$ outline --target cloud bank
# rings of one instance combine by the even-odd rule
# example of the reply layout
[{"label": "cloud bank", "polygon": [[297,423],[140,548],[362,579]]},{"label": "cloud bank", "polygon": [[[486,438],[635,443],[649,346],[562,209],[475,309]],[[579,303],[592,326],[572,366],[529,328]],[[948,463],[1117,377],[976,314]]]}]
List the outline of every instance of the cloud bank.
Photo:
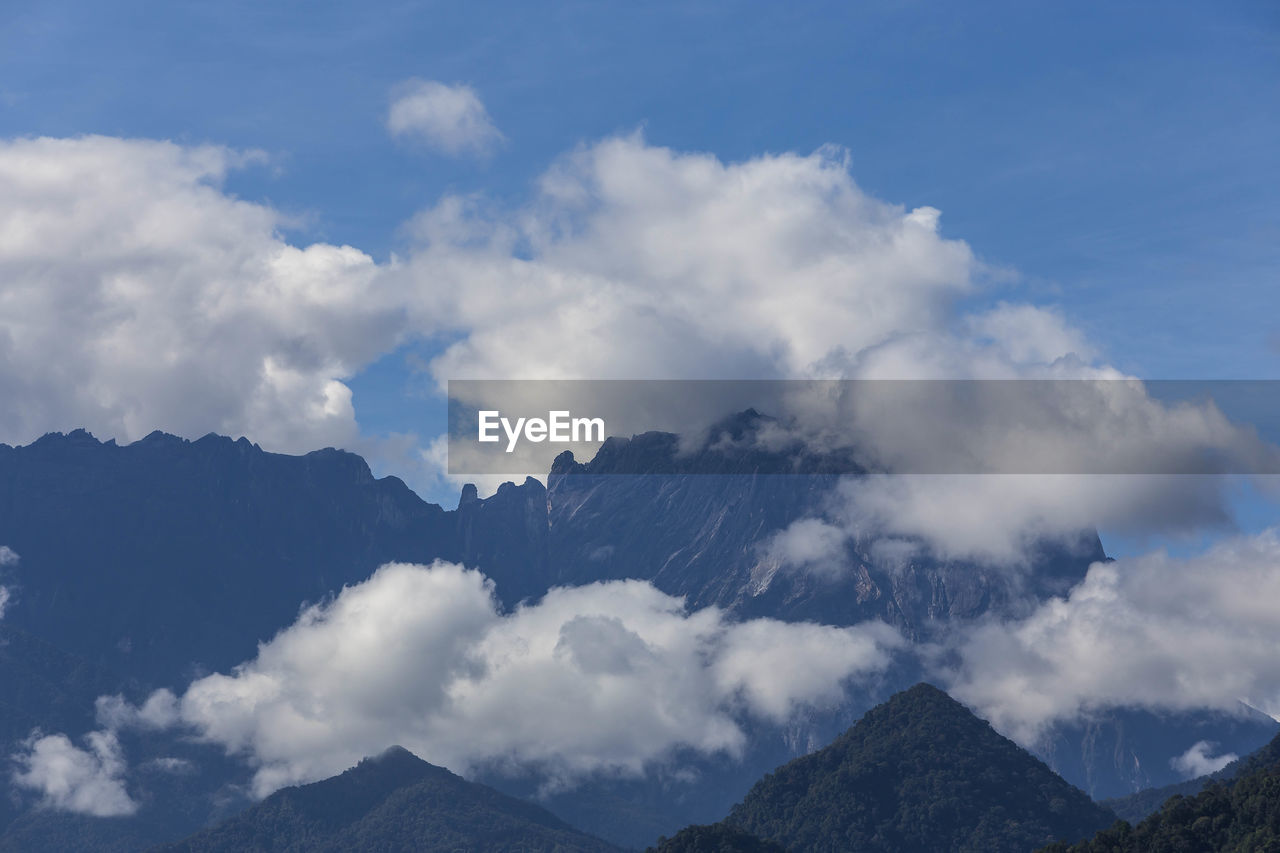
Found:
[{"label": "cloud bank", "polygon": [[[268,449],[299,452],[329,445],[368,450],[347,382],[362,369],[409,341],[438,346],[424,367],[433,378],[1024,378],[1117,377],[1059,311],[1028,305],[964,306],[993,277],[966,243],[943,236],[937,209],[907,209],[871,197],[856,186],[843,151],[767,155],[735,163],[660,147],[633,135],[600,140],[562,156],[543,174],[527,204],[504,210],[473,196],[446,197],[411,221],[405,253],[382,264],[350,245],[293,245],[280,234],[286,219],[269,207],[235,198],[220,188],[226,174],[255,158],[219,147],[97,137],[0,142],[0,230],[0,440],[21,444],[49,431],[84,426],[99,436],[135,440],[158,428],[193,438],[210,431],[251,437]],[[1191,526],[1224,520],[1217,485],[1204,480],[1181,492],[1153,480],[1115,487],[1106,479],[988,478],[980,483],[895,480],[862,482],[819,522],[857,538],[867,531],[919,540],[939,553],[1007,563],[1026,559],[1026,543],[1042,536],[1072,536],[1089,524]],[[1101,398],[1025,414],[994,408],[967,433],[983,441],[962,443],[944,429],[949,417],[877,419],[876,410],[795,398],[780,412],[817,431],[851,422],[866,451],[889,461],[935,448],[989,463],[1067,453],[1088,462],[1110,447],[1121,460],[1152,443],[1176,455],[1208,448],[1231,455],[1250,451],[1238,431],[1204,406],[1180,413],[1142,400],[1120,409]],[[437,133],[452,146],[487,134],[475,93],[419,81],[403,92],[392,124],[405,133]],[[620,433],[656,427],[622,399],[601,401],[601,414]],[[439,462],[439,443],[411,455],[423,466]],[[551,453],[529,469],[545,475]]]},{"label": "cloud bank", "polygon": [[235,199],[218,188],[227,171],[246,164],[246,156],[221,148],[91,136],[74,139],[22,139],[0,143],[0,321],[0,437],[25,442],[46,432],[81,425],[100,435],[135,440],[158,428],[195,438],[210,431],[249,436],[274,449],[299,451],[351,443],[358,434],[349,390],[341,381],[393,345],[399,334],[399,306],[381,299],[374,261],[355,248],[318,244],[299,249],[279,237],[283,218],[268,207]]},{"label": "cloud bank", "polygon": [[1076,719],[1111,707],[1138,707],[1158,710],[1237,709],[1242,701],[1273,715],[1280,714],[1280,613],[1274,605],[1280,595],[1280,534],[1273,530],[1256,537],[1240,537],[1222,543],[1194,557],[1176,560],[1161,552],[1092,566],[1085,580],[1066,597],[1049,600],[1025,619],[984,624],[965,631],[957,644],[958,661],[942,671],[952,693],[1018,741],[1031,745],[1051,723]]},{"label": "cloud bank", "polygon": [[490,585],[480,573],[442,562],[430,567],[391,563],[329,602],[312,607],[232,673],[210,675],[191,684],[180,696],[161,690],[139,709],[112,698],[99,702],[99,718],[110,726],[182,727],[249,759],[256,768],[253,789],[262,796],[282,786],[328,777],[394,742],[460,773],[479,766],[533,769],[561,785],[591,773],[639,774],[680,750],[735,755],[745,746],[744,719],[785,723],[800,709],[838,706],[848,682],[884,671],[902,639],[881,622],[848,629],[762,620],[734,623],[714,607],[687,613],[682,601],[635,580],[553,590],[539,603],[502,615],[496,608]]}]

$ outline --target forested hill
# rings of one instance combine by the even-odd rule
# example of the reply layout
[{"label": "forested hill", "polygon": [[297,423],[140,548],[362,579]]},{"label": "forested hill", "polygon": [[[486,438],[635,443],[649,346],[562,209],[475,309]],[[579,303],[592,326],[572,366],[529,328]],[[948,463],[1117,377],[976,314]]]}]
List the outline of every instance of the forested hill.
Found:
[{"label": "forested hill", "polygon": [[394,747],[336,777],[308,785],[283,789],[233,819],[179,843],[156,848],[155,853],[220,853],[304,851],[373,851],[410,850],[429,853],[521,851],[534,853],[618,853],[618,848],[575,830],[540,807],[466,781],[444,769],[421,760],[402,748]]},{"label": "forested hill", "polygon": [[1024,853],[1051,841],[1080,839],[1115,821],[1115,816],[1053,773],[1050,769],[936,687],[921,683],[875,708],[827,748],[788,763],[759,781],[725,821],[795,852],[849,850],[894,853]]}]

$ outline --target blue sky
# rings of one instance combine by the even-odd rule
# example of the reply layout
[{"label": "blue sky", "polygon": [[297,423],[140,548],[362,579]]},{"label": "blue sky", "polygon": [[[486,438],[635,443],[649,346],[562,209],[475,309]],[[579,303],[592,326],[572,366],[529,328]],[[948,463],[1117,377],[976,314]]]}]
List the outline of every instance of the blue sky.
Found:
[{"label": "blue sky", "polygon": [[[518,3],[76,2],[7,3],[0,15],[0,136],[98,134],[223,144],[266,151],[270,163],[232,174],[228,190],[296,215],[294,242],[352,243],[382,260],[404,243],[404,221],[446,193],[473,193],[517,205],[550,162],[577,145],[641,128],[650,144],[712,153],[727,161],[835,144],[850,150],[853,177],[871,194],[893,203],[939,207],[945,236],[966,240],[983,259],[1017,273],[980,300],[1020,299],[1057,306],[1120,368],[1148,377],[1274,377],[1280,369],[1275,270],[1280,268],[1280,114],[1280,8],[1268,2],[1080,3]],[[506,140],[485,158],[449,158],[392,139],[383,125],[393,86],[410,77],[471,85]],[[384,358],[351,381],[361,427],[373,433],[412,429],[440,415],[439,402],[421,392],[403,351]]]}]

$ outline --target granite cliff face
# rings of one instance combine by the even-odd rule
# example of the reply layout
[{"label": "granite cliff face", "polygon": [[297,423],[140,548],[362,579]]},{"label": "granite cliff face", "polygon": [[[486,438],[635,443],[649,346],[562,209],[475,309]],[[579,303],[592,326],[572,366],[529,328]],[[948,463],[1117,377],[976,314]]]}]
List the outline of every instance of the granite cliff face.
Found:
[{"label": "granite cliff face", "polygon": [[846,625],[877,617],[914,639],[922,639],[942,624],[990,614],[1015,614],[1051,595],[1063,593],[1085,576],[1089,564],[1106,558],[1096,533],[1088,531],[1072,545],[1043,545],[1032,565],[995,570],[920,554],[889,560],[873,556],[875,541],[866,539],[849,546],[833,572],[807,572],[780,565],[761,548],[768,538],[797,520],[819,515],[846,467],[814,456],[800,460],[786,454],[736,449],[765,418],[749,411],[713,428],[702,451],[680,453],[676,436],[658,432],[607,441],[595,458],[582,465],[566,453],[557,459],[548,477],[550,574],[556,584],[579,584],[603,578],[643,577],[669,593],[683,595],[695,606],[715,605],[749,616],[763,616]]}]

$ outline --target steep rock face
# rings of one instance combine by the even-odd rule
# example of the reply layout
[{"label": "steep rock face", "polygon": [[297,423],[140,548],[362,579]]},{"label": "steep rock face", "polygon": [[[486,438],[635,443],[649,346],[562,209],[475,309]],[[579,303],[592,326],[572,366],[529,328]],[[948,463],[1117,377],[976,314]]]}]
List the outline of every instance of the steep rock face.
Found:
[{"label": "steep rock face", "polygon": [[1222,711],[1156,712],[1138,709],[1115,709],[1095,714],[1079,722],[1059,725],[1037,745],[1037,751],[1055,771],[1072,780],[1097,800],[1121,797],[1156,786],[1176,785],[1185,777],[1176,769],[1173,761],[1201,740],[1212,744],[1216,754],[1247,755],[1275,737],[1278,727],[1274,718],[1241,704],[1235,712]]},{"label": "steep rock face", "polygon": [[[994,570],[919,553],[890,559],[875,556],[875,541],[853,542],[832,571],[804,571],[780,565],[762,547],[769,538],[797,520],[819,516],[842,476],[822,458],[795,459],[787,454],[735,449],[743,433],[761,417],[750,412],[724,422],[697,453],[681,453],[676,435],[651,432],[628,439],[611,438],[589,463],[576,463],[568,452],[557,459],[548,479],[550,572],[554,583],[575,584],[603,578],[643,577],[668,593],[685,595],[694,606],[715,605],[744,614],[849,624],[880,617],[913,638],[924,638],[939,623],[994,614],[1013,615],[1053,594],[1063,593],[1081,579],[1091,563],[1106,559],[1098,536],[1090,531],[1073,545],[1044,545],[1028,566]],[[806,474],[787,473],[799,466]]]}]

